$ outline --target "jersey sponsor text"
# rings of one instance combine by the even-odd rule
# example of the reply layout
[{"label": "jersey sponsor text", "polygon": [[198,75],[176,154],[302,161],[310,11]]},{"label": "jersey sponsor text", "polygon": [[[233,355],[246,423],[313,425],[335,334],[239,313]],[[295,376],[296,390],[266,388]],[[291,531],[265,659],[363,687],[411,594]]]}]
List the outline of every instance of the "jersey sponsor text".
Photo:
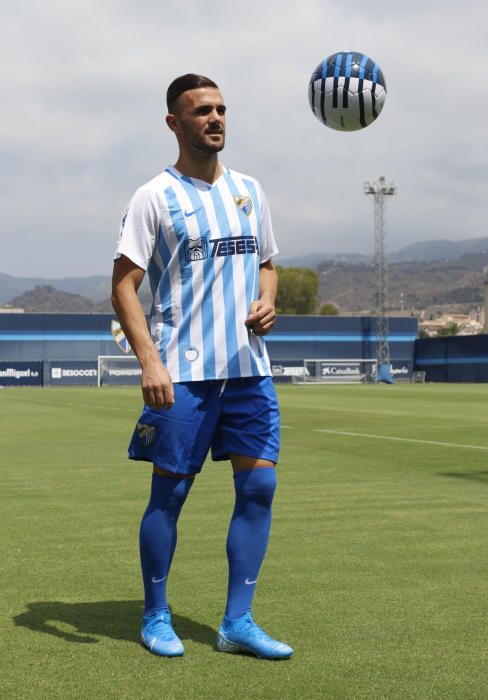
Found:
[{"label": "jersey sponsor text", "polygon": [[213,244],[212,248],[211,257],[223,257],[231,255],[256,254],[259,254],[259,249],[257,239],[255,236],[239,236],[217,239],[210,239],[209,242]]}]

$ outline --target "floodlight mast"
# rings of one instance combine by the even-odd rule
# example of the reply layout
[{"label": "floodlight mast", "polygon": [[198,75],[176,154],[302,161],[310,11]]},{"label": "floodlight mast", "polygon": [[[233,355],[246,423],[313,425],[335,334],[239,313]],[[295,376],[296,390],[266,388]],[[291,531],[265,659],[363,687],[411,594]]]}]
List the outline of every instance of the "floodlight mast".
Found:
[{"label": "floodlight mast", "polygon": [[378,181],[372,183],[368,181],[364,183],[364,194],[373,196],[375,215],[375,266],[377,277],[378,290],[376,332],[377,340],[376,344],[377,360],[377,380],[390,383],[393,381],[391,373],[387,310],[388,306],[388,270],[386,250],[385,196],[391,196],[395,194],[397,189],[396,185],[392,183],[387,183],[384,177],[380,177]]},{"label": "floodlight mast", "polygon": [[486,266],[483,271],[485,276],[484,287],[484,333],[488,333],[488,266]]}]

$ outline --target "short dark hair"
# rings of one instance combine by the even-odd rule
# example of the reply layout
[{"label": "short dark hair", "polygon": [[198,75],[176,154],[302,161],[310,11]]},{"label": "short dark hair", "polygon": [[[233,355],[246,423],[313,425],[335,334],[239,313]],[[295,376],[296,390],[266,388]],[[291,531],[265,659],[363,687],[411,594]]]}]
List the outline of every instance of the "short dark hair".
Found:
[{"label": "short dark hair", "polygon": [[168,112],[171,112],[177,99],[186,91],[202,87],[209,87],[218,88],[215,82],[205,76],[191,73],[188,73],[177,78],[170,84],[167,90],[166,99]]}]

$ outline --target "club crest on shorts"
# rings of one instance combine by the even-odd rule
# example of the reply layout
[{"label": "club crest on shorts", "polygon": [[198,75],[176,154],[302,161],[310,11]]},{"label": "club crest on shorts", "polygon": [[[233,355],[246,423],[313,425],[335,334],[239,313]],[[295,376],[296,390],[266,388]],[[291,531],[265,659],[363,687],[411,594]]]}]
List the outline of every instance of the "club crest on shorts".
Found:
[{"label": "club crest on shorts", "polygon": [[187,262],[199,261],[208,258],[208,243],[206,238],[201,238],[190,239],[184,242],[185,258]]},{"label": "club crest on shorts", "polygon": [[131,350],[130,345],[123,331],[119,322],[115,320],[111,320],[111,333],[114,340],[117,346],[124,354],[128,354]]},{"label": "club crest on shorts", "polygon": [[137,433],[140,440],[148,447],[154,440],[156,434],[156,430],[155,426],[152,426],[138,422],[136,428]]},{"label": "club crest on shorts", "polygon": [[238,208],[242,210],[248,217],[252,211],[252,202],[251,197],[247,196],[235,196],[234,199]]}]

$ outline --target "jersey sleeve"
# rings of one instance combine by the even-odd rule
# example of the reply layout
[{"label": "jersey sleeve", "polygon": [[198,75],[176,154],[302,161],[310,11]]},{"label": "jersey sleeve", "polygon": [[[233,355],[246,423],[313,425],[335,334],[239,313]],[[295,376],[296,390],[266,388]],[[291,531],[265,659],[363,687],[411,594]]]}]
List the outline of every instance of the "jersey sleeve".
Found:
[{"label": "jersey sleeve", "polygon": [[117,245],[114,256],[114,260],[124,255],[142,269],[147,270],[151,258],[157,243],[159,227],[159,208],[156,194],[145,188],[140,188],[133,196],[123,213]]},{"label": "jersey sleeve", "polygon": [[270,209],[265,195],[261,188],[262,201],[261,206],[260,255],[260,265],[266,262],[279,253],[274,237],[270,211]]}]

